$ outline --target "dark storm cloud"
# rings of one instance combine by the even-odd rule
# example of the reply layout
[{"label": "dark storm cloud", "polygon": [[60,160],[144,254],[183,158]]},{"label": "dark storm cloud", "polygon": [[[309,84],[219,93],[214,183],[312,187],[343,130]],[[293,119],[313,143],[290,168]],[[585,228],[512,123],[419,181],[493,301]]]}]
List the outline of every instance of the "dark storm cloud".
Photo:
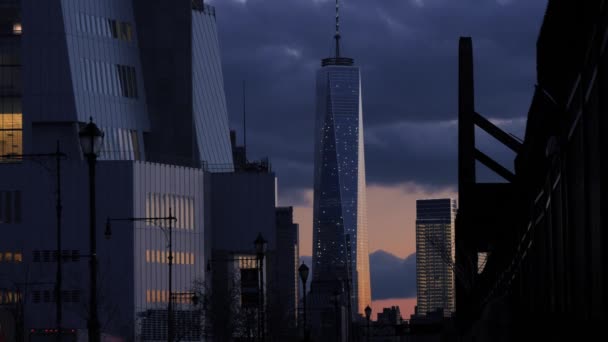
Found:
[{"label": "dark storm cloud", "polygon": [[[457,53],[459,36],[473,36],[476,64],[477,110],[488,117],[496,119],[524,118],[530,101],[535,77],[534,48],[546,0],[342,0],[343,53],[355,58],[362,71],[364,118],[365,122],[368,183],[387,184],[414,182],[427,186],[453,185],[456,178],[455,124],[450,131],[445,128],[456,120],[457,102]],[[232,127],[241,129],[241,85],[243,79],[247,80],[248,116],[248,144],[251,157],[269,156],[279,177],[281,191],[310,188],[312,184],[314,101],[315,72],[319,67],[319,60],[333,53],[333,0],[216,0],[208,2],[216,6],[227,94]],[[414,136],[422,140],[414,142],[401,136]],[[421,137],[419,132],[429,132]]]}]

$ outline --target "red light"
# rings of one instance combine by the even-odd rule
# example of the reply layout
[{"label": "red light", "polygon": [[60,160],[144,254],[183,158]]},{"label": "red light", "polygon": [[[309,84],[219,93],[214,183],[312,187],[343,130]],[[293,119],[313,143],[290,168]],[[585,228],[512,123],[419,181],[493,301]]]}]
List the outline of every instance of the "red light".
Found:
[{"label": "red light", "polygon": [[35,331],[35,329],[31,329],[31,331],[29,332],[34,333]]}]

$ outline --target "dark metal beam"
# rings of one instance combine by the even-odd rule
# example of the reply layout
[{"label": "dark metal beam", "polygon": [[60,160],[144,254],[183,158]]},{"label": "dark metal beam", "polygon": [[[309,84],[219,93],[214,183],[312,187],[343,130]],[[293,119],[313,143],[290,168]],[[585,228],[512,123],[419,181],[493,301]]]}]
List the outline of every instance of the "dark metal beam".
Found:
[{"label": "dark metal beam", "polygon": [[518,154],[522,148],[522,144],[505,132],[478,113],[474,113],[474,121],[476,125],[485,131],[493,137]]},{"label": "dark metal beam", "polygon": [[512,184],[515,180],[515,175],[510,171],[504,167],[482,152],[475,148],[475,159],[477,160]]}]

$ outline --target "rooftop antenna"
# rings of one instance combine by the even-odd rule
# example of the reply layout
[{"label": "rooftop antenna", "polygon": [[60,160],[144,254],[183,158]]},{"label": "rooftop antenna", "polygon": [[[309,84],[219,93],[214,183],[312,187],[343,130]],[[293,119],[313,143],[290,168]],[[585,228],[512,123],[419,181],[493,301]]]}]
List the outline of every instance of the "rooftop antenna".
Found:
[{"label": "rooftop antenna", "polygon": [[341,37],[340,32],[339,13],[339,0],[336,0],[336,32],[334,38],[335,36],[336,44],[336,58],[340,58],[340,39]]},{"label": "rooftop antenna", "polygon": [[247,156],[246,151],[247,144],[246,125],[246,82],[244,79],[243,81],[242,87],[243,97],[243,138],[244,156],[246,160]]}]

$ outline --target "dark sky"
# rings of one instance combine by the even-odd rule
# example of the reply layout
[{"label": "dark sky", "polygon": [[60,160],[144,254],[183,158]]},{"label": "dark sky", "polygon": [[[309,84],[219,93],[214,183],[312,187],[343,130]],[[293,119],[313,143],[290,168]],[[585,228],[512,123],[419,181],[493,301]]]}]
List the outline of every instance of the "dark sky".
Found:
[{"label": "dark sky", "polygon": [[[429,188],[454,187],[456,178],[457,61],[459,36],[472,36],[474,44],[477,110],[507,130],[521,137],[535,81],[535,45],[547,0],[342,0],[343,53],[353,58],[362,71],[365,136],[368,185],[389,186],[410,183]],[[314,101],[315,72],[320,66],[320,60],[333,52],[334,0],[208,0],[216,9],[224,69],[225,85],[232,127],[238,129],[241,137],[241,83],[246,79],[248,87],[248,147],[251,158],[269,156],[279,179],[279,188],[283,203],[299,204],[301,191],[312,188]],[[479,149],[501,160],[508,160],[508,154],[482,137]]]}]

